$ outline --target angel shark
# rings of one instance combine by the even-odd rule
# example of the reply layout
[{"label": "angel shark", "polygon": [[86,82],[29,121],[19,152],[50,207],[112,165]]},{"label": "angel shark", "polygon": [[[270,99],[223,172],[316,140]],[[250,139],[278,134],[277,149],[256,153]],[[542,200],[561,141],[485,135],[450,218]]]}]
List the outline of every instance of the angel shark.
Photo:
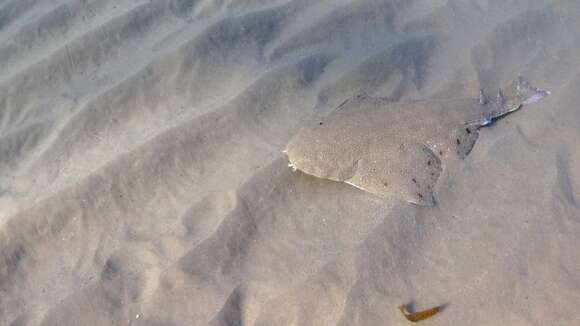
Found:
[{"label": "angel shark", "polygon": [[482,89],[478,98],[395,101],[363,95],[357,96],[344,102],[326,118],[304,128],[290,140],[285,150],[290,162],[289,166],[310,175],[340,182],[344,182],[371,193],[388,198],[396,198],[423,206],[435,206],[435,186],[443,168],[454,160],[462,160],[470,153],[478,138],[478,130],[493,123],[497,119],[518,110],[524,105],[535,102],[549,95],[549,91],[533,87],[524,78],[520,77],[504,90],[499,92],[496,98],[488,99]]}]

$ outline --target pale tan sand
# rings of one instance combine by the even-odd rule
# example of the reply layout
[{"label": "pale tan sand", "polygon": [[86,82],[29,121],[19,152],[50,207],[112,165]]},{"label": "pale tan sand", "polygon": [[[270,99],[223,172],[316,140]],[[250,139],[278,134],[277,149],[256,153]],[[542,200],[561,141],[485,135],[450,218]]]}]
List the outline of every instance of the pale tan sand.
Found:
[{"label": "pale tan sand", "polygon": [[[114,0],[87,1],[0,0],[0,325],[409,325],[397,307],[413,300],[416,311],[447,303],[444,311],[423,323],[427,325],[580,325],[580,7],[576,0],[498,1],[418,1]],[[361,92],[398,99],[472,97],[481,88],[498,89],[520,74],[553,95],[482,130],[476,146],[460,168],[439,178],[438,206],[424,208],[375,197],[350,186],[291,172],[281,149],[304,124],[325,116],[345,99]]]}]

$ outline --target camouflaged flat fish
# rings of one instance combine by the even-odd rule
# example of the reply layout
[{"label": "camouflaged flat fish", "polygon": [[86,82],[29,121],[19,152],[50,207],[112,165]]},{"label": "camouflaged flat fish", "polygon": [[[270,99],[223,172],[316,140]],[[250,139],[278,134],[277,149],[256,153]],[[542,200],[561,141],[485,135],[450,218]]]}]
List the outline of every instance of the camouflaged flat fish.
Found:
[{"label": "camouflaged flat fish", "polygon": [[435,206],[434,188],[443,168],[450,160],[462,160],[469,154],[477,141],[479,129],[491,124],[495,120],[549,95],[548,91],[536,88],[520,77],[493,99],[488,99],[482,90],[478,98],[439,100],[416,100],[395,102],[384,98],[375,98],[363,95],[352,98],[341,105],[325,119],[306,127],[291,139],[285,150],[290,162],[289,166],[310,175],[340,182],[344,182],[371,193],[388,198],[396,198],[424,206]]}]

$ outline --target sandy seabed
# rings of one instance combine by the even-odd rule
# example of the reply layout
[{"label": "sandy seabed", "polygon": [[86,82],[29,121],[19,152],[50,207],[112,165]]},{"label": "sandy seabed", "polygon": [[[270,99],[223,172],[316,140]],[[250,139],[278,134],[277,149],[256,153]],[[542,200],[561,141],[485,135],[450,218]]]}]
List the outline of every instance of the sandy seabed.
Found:
[{"label": "sandy seabed", "polygon": [[[397,306],[411,301],[416,311],[444,304],[445,309],[422,325],[580,325],[580,1],[341,0],[293,1],[243,0],[0,0],[0,325],[408,325]],[[534,85],[551,91],[553,95],[483,129],[474,150],[458,168],[446,171],[439,181],[436,207],[428,208],[376,197],[342,183],[317,179],[289,169],[282,148],[305,123],[327,115],[342,101],[361,92],[395,99],[476,97],[480,87],[491,92],[523,74]]]}]

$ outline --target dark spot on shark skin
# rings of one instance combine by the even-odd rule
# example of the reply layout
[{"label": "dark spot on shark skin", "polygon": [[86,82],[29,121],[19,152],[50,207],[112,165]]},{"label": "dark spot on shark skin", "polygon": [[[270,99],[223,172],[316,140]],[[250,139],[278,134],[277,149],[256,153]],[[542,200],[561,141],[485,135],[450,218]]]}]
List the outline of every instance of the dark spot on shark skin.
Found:
[{"label": "dark spot on shark skin", "polygon": [[421,193],[417,193],[418,197],[421,199],[423,199],[423,195]]},{"label": "dark spot on shark skin", "polygon": [[414,178],[412,178],[413,183],[417,183],[416,179]]},{"label": "dark spot on shark skin", "polygon": [[442,156],[443,154],[443,152],[441,151],[439,151],[439,155]]},{"label": "dark spot on shark skin", "polygon": [[471,134],[471,130],[468,128],[465,129],[468,134]]},{"label": "dark spot on shark skin", "polygon": [[388,182],[385,182],[382,184],[386,187],[388,187]]},{"label": "dark spot on shark skin", "polygon": [[461,143],[459,139],[457,137],[456,141],[457,145],[460,145]]},{"label": "dark spot on shark skin", "polygon": [[431,161],[428,161],[427,164],[428,165],[430,166],[431,165]]},{"label": "dark spot on shark skin", "polygon": [[323,125],[323,122],[319,122],[319,125]]}]

